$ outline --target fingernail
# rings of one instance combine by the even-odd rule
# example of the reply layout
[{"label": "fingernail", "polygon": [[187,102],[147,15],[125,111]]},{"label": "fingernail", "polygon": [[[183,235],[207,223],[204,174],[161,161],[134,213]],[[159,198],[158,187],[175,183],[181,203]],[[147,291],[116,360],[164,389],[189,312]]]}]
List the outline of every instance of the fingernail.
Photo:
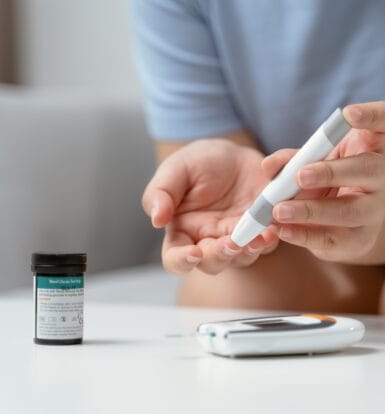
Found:
[{"label": "fingernail", "polygon": [[301,186],[306,187],[310,187],[316,184],[317,182],[317,176],[314,170],[312,169],[302,169],[300,172],[299,179],[300,177],[300,182]]},{"label": "fingernail", "polygon": [[223,249],[223,253],[228,256],[234,256],[239,253],[240,250],[235,250],[230,248],[229,246],[225,245]]},{"label": "fingernail", "polygon": [[186,257],[186,261],[190,264],[196,264],[200,262],[201,260],[201,258],[195,256],[191,256],[191,255]]},{"label": "fingernail", "polygon": [[153,220],[156,215],[158,214],[159,210],[159,206],[158,202],[155,202],[151,210],[151,219]]},{"label": "fingernail", "polygon": [[294,216],[294,208],[293,206],[285,205],[282,205],[278,206],[278,213],[277,211],[278,219],[281,220],[288,220],[293,218]]},{"label": "fingernail", "polygon": [[281,227],[279,234],[280,238],[285,239],[291,239],[293,236],[293,231],[292,229],[287,227],[283,227],[282,229]]},{"label": "fingernail", "polygon": [[250,246],[248,246],[247,249],[250,254],[257,254],[261,252],[261,249],[257,248],[253,248]]},{"label": "fingernail", "polygon": [[350,109],[349,107],[349,112],[350,118],[354,121],[359,121],[362,119],[363,115],[363,111],[358,107],[351,107]]}]

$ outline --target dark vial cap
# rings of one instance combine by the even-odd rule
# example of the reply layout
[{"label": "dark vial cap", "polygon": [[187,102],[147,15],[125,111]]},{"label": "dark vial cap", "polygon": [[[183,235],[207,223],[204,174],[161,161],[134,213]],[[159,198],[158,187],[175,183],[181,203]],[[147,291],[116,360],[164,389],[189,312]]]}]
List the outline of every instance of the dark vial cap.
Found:
[{"label": "dark vial cap", "polygon": [[60,253],[40,252],[32,253],[32,261],[31,268],[32,272],[40,274],[53,274],[68,275],[81,274],[86,271],[87,261],[87,253]]}]

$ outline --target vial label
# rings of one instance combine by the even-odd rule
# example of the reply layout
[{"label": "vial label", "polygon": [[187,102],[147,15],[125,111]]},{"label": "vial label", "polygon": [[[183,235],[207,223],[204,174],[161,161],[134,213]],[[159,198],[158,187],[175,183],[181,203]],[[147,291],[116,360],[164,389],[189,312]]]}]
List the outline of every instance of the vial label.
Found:
[{"label": "vial label", "polygon": [[37,275],[35,280],[36,308],[36,337],[40,339],[49,339],[56,340],[81,338],[83,335],[83,315],[84,293],[84,278],[81,276],[41,276]]}]

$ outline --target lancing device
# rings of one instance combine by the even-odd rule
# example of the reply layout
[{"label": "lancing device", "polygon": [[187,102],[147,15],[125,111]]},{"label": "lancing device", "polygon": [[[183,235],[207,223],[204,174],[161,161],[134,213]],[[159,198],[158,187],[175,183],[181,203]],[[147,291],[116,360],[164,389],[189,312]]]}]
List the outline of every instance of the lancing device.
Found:
[{"label": "lancing device", "polygon": [[293,198],[300,190],[299,186],[296,179],[297,173],[303,166],[310,163],[322,160],[333,150],[352,127],[345,119],[340,108],[337,108],[326,120],[308,140],[296,154],[285,166],[281,171],[263,190],[251,206],[243,215],[232,233],[231,238],[234,243],[241,247],[245,246],[261,233],[265,228],[271,224],[273,220],[272,213],[273,207],[279,202]]}]

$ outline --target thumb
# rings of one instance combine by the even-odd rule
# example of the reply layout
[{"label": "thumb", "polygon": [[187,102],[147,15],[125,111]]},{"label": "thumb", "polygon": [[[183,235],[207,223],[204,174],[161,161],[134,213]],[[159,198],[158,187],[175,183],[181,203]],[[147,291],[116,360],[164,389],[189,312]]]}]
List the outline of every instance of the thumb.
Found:
[{"label": "thumb", "polygon": [[162,228],[170,222],[176,209],[179,205],[188,189],[188,174],[184,163],[179,158],[178,154],[174,154],[169,157],[161,164],[153,177],[145,189],[142,199],[142,205],[145,211],[151,218],[153,226],[157,228]]},{"label": "thumb", "polygon": [[295,155],[298,150],[296,149],[281,149],[277,151],[264,158],[261,165],[263,171],[266,177],[270,179],[274,178],[290,159]]}]

